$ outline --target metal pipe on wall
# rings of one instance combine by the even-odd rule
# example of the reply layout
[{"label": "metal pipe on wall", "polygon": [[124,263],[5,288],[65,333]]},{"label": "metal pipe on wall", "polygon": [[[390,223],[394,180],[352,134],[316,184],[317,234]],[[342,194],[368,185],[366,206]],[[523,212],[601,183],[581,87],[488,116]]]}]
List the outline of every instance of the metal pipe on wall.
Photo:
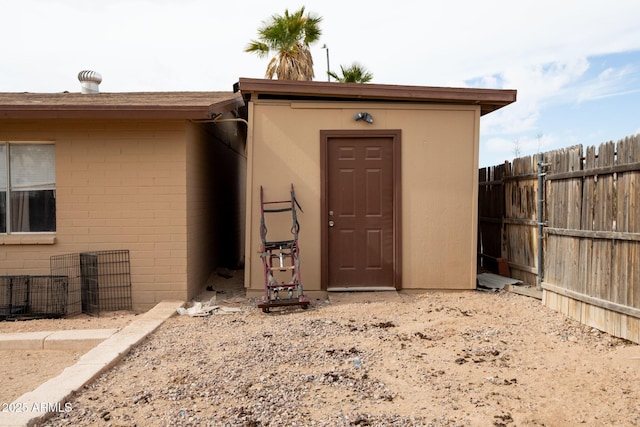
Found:
[{"label": "metal pipe on wall", "polygon": [[546,174],[543,170],[547,165],[543,163],[543,153],[538,153],[537,163],[538,171],[538,198],[537,213],[538,235],[538,245],[537,268],[537,290],[542,290],[542,283],[544,271],[543,266],[543,232],[545,223],[544,222],[544,178]]}]

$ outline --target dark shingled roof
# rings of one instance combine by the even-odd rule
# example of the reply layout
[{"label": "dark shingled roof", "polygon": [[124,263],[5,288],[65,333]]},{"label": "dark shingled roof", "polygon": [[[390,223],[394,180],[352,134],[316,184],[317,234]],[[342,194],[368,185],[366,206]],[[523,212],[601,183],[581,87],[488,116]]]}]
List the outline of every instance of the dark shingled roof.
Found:
[{"label": "dark shingled roof", "polygon": [[232,111],[244,104],[241,96],[232,92],[143,92],[86,94],[76,93],[13,93],[0,93],[0,118],[14,119],[27,118],[150,118],[171,119],[210,119],[214,114]]}]

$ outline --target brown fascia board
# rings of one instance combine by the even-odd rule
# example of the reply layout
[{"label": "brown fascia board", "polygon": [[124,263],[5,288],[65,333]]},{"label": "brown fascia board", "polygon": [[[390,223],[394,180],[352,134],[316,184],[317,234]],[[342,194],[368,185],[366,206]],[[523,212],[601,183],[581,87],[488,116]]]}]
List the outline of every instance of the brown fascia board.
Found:
[{"label": "brown fascia board", "polygon": [[289,97],[313,99],[327,98],[332,99],[418,102],[459,104],[468,105],[480,105],[482,115],[496,110],[516,101],[517,90],[491,89],[412,86],[327,82],[239,78],[239,87],[246,101],[262,95],[269,97]]},{"label": "brown fascia board", "polygon": [[211,119],[215,114],[233,111],[245,104],[241,97],[230,92],[152,92],[144,93],[129,93],[69,94],[0,93],[0,119],[175,119],[194,120]]},{"label": "brown fascia board", "polygon": [[50,107],[52,106],[33,107],[23,106],[10,106],[0,105],[0,119],[207,119],[211,117],[209,113],[209,108],[167,107],[146,107],[142,106],[130,107],[102,106],[98,107],[92,106],[75,106],[71,105],[62,107],[58,106]]}]

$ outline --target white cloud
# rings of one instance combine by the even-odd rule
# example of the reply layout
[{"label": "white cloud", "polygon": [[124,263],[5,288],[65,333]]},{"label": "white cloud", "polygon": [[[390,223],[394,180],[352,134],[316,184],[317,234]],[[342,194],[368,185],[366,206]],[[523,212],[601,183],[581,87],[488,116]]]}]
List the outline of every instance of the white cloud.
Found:
[{"label": "white cloud", "polygon": [[640,71],[637,66],[628,64],[620,68],[609,67],[603,71],[596,77],[583,82],[576,87],[576,97],[578,103],[602,99],[611,97],[640,92]]},{"label": "white cloud", "polygon": [[555,98],[560,97],[574,81],[581,78],[589,68],[589,64],[586,58],[579,58],[568,62],[558,62],[547,64],[534,64],[510,68],[497,75],[480,77],[471,81],[473,86],[489,87],[493,84],[498,88],[517,88],[518,92],[516,103],[486,117],[482,121],[482,133],[489,135],[508,133],[518,133],[536,129],[541,109],[547,104],[554,102]]},{"label": "white cloud", "polygon": [[[329,46],[332,69],[359,60],[372,71],[376,83],[420,85],[458,85],[476,76],[506,75],[507,70],[527,70],[538,64],[569,64],[592,55],[640,48],[639,3],[635,0],[618,0],[612,3],[592,0],[577,1],[525,0],[521,1],[491,0],[489,4],[466,0],[421,3],[402,1],[378,3],[366,6],[359,2],[330,3],[323,0],[306,0],[306,9],[323,17],[321,42],[311,50],[316,59],[316,77],[324,81],[326,68],[325,51],[319,48],[324,42]],[[44,90],[74,89],[61,82],[74,81],[78,63],[87,64],[103,74],[105,89],[115,90],[225,90],[240,77],[262,77],[268,62],[243,52],[245,44],[255,36],[257,27],[274,13],[297,9],[286,0],[229,2],[215,2],[207,0],[115,0],[97,3],[78,0],[22,0],[3,4],[3,25],[0,29],[2,40],[21,40],[3,45],[3,57],[10,80],[0,79],[0,90],[31,90],[35,82],[22,77],[24,68],[49,71],[48,82],[37,85]],[[144,87],[136,88],[130,78],[145,72]]]},{"label": "white cloud", "polygon": [[[323,37],[312,49],[315,60],[316,80],[326,80],[326,51],[320,48],[324,42],[329,46],[331,69],[358,61],[374,73],[374,83],[434,86],[471,86],[518,89],[518,102],[481,118],[482,151],[512,156],[514,139],[518,139],[526,153],[538,144],[536,134],[544,133],[542,146],[571,140],[575,135],[543,129],[542,124],[552,108],[579,109],[584,104],[640,91],[640,73],[637,65],[593,63],[599,55],[640,50],[640,3],[636,0],[605,2],[598,0],[512,0],[421,2],[399,0],[365,5],[360,2],[328,2],[324,0],[305,0],[306,10],[322,16]],[[227,2],[204,0],[112,0],[104,3],[81,0],[23,0],[3,2],[3,24],[0,28],[0,39],[11,41],[1,46],[3,65],[0,69],[0,91],[34,91],[38,92],[79,91],[77,73],[83,69],[94,69],[103,75],[102,92],[188,90],[229,90],[239,77],[263,77],[268,61],[242,51],[261,23],[275,13],[298,9],[287,0]],[[588,131],[603,136],[603,128]]]}]

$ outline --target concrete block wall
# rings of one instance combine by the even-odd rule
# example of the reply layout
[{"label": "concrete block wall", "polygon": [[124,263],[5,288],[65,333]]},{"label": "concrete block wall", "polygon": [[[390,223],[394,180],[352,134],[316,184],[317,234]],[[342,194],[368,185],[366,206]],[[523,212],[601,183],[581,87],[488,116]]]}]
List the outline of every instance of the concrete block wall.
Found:
[{"label": "concrete block wall", "polygon": [[51,234],[17,235],[0,235],[0,275],[35,274],[48,274],[50,256],[60,254],[101,250],[130,249],[134,310],[145,311],[163,299],[185,299],[187,291],[187,221],[186,158],[185,137],[186,121],[75,121],[71,120],[31,121],[3,121],[0,133],[0,141],[53,141],[56,146],[56,185],[57,231]]}]

